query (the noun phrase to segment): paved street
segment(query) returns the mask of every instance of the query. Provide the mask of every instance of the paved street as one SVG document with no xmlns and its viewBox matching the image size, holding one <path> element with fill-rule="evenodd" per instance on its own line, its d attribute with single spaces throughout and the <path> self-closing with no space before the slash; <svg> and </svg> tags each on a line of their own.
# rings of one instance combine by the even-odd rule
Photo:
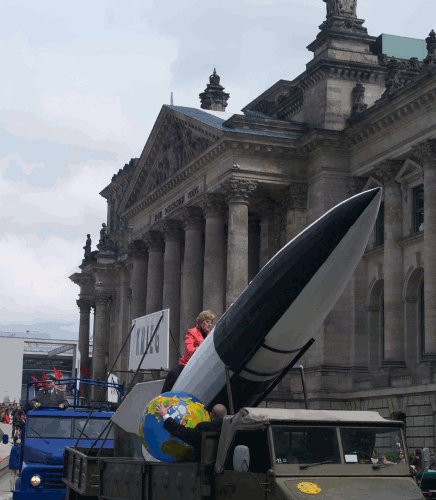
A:
<svg viewBox="0 0 436 500">
<path fill-rule="evenodd" d="M 0 478 L 0 500 L 4 500 L 13 498 L 12 497 L 12 493 L 10 491 L 10 471 L 9 471 L 1 477 Z"/>
</svg>

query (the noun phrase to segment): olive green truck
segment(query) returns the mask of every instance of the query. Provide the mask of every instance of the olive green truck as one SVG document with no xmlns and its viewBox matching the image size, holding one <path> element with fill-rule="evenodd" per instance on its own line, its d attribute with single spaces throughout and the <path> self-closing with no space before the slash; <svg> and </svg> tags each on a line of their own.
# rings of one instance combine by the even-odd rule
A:
<svg viewBox="0 0 436 500">
<path fill-rule="evenodd" d="M 66 448 L 63 480 L 67 486 L 67 499 L 134 500 L 268 500 L 370 500 L 416 500 L 424 498 L 411 474 L 404 434 L 403 423 L 384 419 L 377 412 L 243 408 L 236 415 L 225 417 L 221 434 L 204 433 L 200 461 L 172 463 L 152 462 L 137 458 L 87 455 L 80 449 Z"/>
</svg>

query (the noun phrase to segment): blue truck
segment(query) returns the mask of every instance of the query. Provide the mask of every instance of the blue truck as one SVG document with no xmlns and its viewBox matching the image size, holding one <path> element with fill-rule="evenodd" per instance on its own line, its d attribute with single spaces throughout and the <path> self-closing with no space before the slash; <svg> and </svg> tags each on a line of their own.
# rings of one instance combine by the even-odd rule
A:
<svg viewBox="0 0 436 500">
<path fill-rule="evenodd" d="M 102 446 L 106 449 L 114 449 L 114 440 L 112 426 L 107 426 L 113 414 L 112 403 L 100 403 L 91 413 L 91 406 L 85 401 L 74 394 L 71 404 L 65 411 L 55 407 L 42 407 L 27 412 L 26 424 L 22 432 L 21 442 L 20 465 L 13 495 L 13 500 L 63 500 L 66 496 L 66 487 L 62 480 L 63 475 L 65 447 L 74 447 L 88 449 L 92 447 L 97 451 Z M 81 384 L 94 385 L 102 385 L 103 383 L 78 379 L 61 380 L 76 387 L 76 382 L 80 380 Z M 109 387 L 116 389 L 121 400 L 125 389 L 121 384 L 107 383 Z M 39 382 L 28 383 L 27 400 L 29 402 L 29 386 Z M 89 423 L 84 427 L 89 415 Z"/>
</svg>

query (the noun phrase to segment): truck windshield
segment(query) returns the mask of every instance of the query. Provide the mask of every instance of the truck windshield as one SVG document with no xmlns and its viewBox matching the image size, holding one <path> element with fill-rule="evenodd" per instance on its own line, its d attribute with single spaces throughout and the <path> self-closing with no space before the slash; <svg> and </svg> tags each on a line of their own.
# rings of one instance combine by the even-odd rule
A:
<svg viewBox="0 0 436 500">
<path fill-rule="evenodd" d="M 401 430 L 401 428 L 341 428 L 340 432 L 343 449 L 345 463 L 350 464 L 371 464 L 378 467 L 386 465 L 401 464 L 407 464 Z"/>
<path fill-rule="evenodd" d="M 336 464 L 341 463 L 336 428 L 330 427 L 304 427 L 272 426 L 272 429 L 275 451 L 276 464 L 303 464 L 305 465 L 326 462 Z"/>
<path fill-rule="evenodd" d="M 32 438 L 70 438 L 72 425 L 71 418 L 36 417 L 29 417 L 27 424 L 27 437 Z"/>
<path fill-rule="evenodd" d="M 86 426 L 85 431 L 82 438 L 89 439 L 95 439 L 100 436 L 101 432 L 105 429 L 106 425 L 111 421 L 108 419 L 91 419 Z M 85 423 L 87 419 L 83 418 L 84 419 L 75 419 L 75 426 L 74 437 L 77 438 L 79 437 Z M 114 439 L 113 432 L 113 426 L 112 426 L 109 434 L 108 439 Z M 103 434 L 101 438 L 102 439 L 106 438 L 107 430 L 110 428 L 107 428 Z"/>
<path fill-rule="evenodd" d="M 78 438 L 87 418 L 70 418 L 48 417 L 29 417 L 27 424 L 27 437 L 32 438 L 60 438 L 67 439 Z M 86 427 L 81 439 L 93 439 L 97 438 L 110 420 L 106 419 L 91 418 Z M 107 439 L 113 439 L 113 433 L 112 429 Z M 102 439 L 106 436 L 106 432 L 104 432 Z M 73 435 L 74 428 L 74 437 Z"/>
</svg>

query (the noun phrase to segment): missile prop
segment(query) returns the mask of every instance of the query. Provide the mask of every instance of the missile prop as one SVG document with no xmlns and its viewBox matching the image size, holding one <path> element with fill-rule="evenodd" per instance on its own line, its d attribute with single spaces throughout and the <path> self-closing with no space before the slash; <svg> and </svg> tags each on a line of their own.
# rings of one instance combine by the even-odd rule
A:
<svg viewBox="0 0 436 500">
<path fill-rule="evenodd" d="M 172 390 L 191 394 L 196 397 L 210 410 L 217 401 L 226 404 L 226 366 L 229 371 L 232 396 L 235 411 L 254 402 L 258 403 L 274 381 L 298 359 L 343 292 L 363 254 L 378 213 L 382 192 L 379 187 L 354 196 L 334 207 L 282 248 L 261 270 L 237 299 L 227 310 L 188 362 Z M 134 411 L 125 401 L 112 419 L 124 428 L 123 420 Z M 156 382 L 143 384 L 148 397 L 153 391 L 158 395 L 161 385 Z"/>
<path fill-rule="evenodd" d="M 363 254 L 378 214 L 382 189 L 377 188 L 357 195 L 341 203 L 329 211 L 281 249 L 262 269 L 221 318 L 188 362 L 172 390 L 193 394 L 210 409 L 217 402 L 225 402 L 226 366 L 230 369 L 232 394 L 235 411 L 259 398 L 305 346 L 321 325 L 343 292 Z"/>
</svg>

